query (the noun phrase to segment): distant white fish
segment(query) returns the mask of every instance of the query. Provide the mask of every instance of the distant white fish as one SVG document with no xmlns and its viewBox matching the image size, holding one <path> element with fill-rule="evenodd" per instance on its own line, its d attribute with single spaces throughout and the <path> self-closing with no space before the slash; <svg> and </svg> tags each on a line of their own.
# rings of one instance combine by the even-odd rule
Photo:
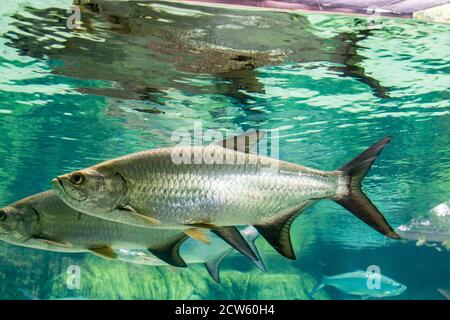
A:
<svg viewBox="0 0 450 320">
<path fill-rule="evenodd" d="M 407 287 L 384 275 L 379 275 L 379 285 L 373 285 L 372 281 L 375 274 L 369 271 L 358 271 L 340 274 L 332 276 L 324 276 L 321 281 L 311 292 L 307 297 L 311 299 L 313 295 L 326 286 L 332 286 L 345 293 L 348 294 L 360 296 L 363 300 L 371 297 L 378 298 L 396 296 L 402 294 L 407 288 Z"/>
<path fill-rule="evenodd" d="M 417 241 L 418 246 L 427 244 L 427 242 L 440 243 L 449 249 L 450 249 L 450 200 L 449 200 L 431 209 L 425 217 L 413 219 L 407 224 L 399 226 L 396 230 L 404 240 L 405 239 Z"/>
</svg>

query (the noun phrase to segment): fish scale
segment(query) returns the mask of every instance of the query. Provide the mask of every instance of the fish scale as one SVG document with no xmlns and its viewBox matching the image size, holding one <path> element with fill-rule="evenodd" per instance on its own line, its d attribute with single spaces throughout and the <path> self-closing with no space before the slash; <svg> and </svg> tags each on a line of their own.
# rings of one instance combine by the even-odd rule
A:
<svg viewBox="0 0 450 320">
<path fill-rule="evenodd" d="M 141 153 L 116 159 L 113 166 L 125 178 L 128 188 L 127 199 L 129 204 L 139 212 L 147 213 L 154 218 L 162 221 L 161 227 L 179 227 L 183 224 L 197 222 L 213 222 L 217 225 L 236 225 L 250 224 L 294 207 L 310 198 L 325 198 L 333 195 L 338 185 L 339 175 L 332 172 L 325 172 L 289 164 L 281 164 L 281 171 L 269 169 L 265 171 L 263 162 L 276 166 L 280 165 L 272 159 L 259 157 L 252 155 L 226 150 L 226 155 L 236 160 L 237 164 L 212 165 L 208 164 L 191 164 L 181 165 L 173 163 L 170 157 L 175 150 L 168 148 L 146 154 Z M 192 148 L 192 152 L 204 152 L 199 148 Z M 209 147 L 219 149 L 221 147 Z"/>
</svg>

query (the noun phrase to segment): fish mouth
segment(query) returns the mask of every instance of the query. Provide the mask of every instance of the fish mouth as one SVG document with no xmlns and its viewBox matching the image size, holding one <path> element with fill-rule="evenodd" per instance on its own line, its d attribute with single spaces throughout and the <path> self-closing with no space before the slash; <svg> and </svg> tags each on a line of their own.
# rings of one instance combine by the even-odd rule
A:
<svg viewBox="0 0 450 320">
<path fill-rule="evenodd" d="M 53 179 L 52 180 L 51 182 L 53 186 L 60 189 L 66 194 L 67 194 L 67 193 L 63 184 L 62 180 L 58 177 Z"/>
<path fill-rule="evenodd" d="M 85 194 L 79 190 L 77 190 L 80 194 L 84 195 L 82 197 L 78 198 L 76 198 L 69 193 L 66 189 L 64 185 L 63 180 L 59 177 L 57 177 L 52 180 L 52 182 L 53 186 L 58 190 L 60 190 L 63 194 L 67 196 L 73 200 L 78 201 L 82 201 L 87 199 L 85 198 L 87 198 Z"/>
</svg>

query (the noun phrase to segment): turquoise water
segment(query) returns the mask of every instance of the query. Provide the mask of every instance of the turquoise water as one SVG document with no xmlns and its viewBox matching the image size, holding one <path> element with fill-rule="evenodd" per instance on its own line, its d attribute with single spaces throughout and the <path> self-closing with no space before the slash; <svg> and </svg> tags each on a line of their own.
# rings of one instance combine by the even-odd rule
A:
<svg viewBox="0 0 450 320">
<path fill-rule="evenodd" d="M 71 1 L 7 2 L 0 5 L 0 180 L 1 206 L 50 188 L 50 181 L 54 176 L 135 151 L 171 145 L 171 133 L 176 129 L 192 130 L 194 121 L 202 121 L 204 129 L 250 129 L 280 130 L 280 159 L 327 170 L 338 168 L 383 136 L 392 135 L 393 139 L 364 181 L 364 189 L 393 227 L 404 224 L 450 198 L 450 62 L 450 26 L 407 20 L 380 20 L 375 26 L 365 19 L 325 15 L 244 11 L 151 1 L 147 3 L 104 1 L 81 7 L 82 29 L 67 30 L 66 20 Z M 262 239 L 256 241 L 269 271 L 264 274 L 238 253 L 228 257 L 221 267 L 222 284 L 215 284 L 200 264 L 181 271 L 166 267 L 151 267 L 104 260 L 91 255 L 47 252 L 0 243 L 0 297 L 4 299 L 28 298 L 147 299 L 187 298 L 192 299 L 244 299 L 261 298 L 304 299 L 322 275 L 332 275 L 378 265 L 384 274 L 409 287 L 398 299 L 442 299 L 436 288 L 450 288 L 450 254 L 448 250 L 384 238 L 331 201 L 322 201 L 299 216 L 293 225 L 292 236 L 298 259 L 292 262 L 280 256 Z M 81 267 L 81 287 L 72 291 L 65 286 L 67 267 L 75 264 Z M 345 299 L 352 298 L 328 287 L 315 297 L 319 299 Z"/>
</svg>

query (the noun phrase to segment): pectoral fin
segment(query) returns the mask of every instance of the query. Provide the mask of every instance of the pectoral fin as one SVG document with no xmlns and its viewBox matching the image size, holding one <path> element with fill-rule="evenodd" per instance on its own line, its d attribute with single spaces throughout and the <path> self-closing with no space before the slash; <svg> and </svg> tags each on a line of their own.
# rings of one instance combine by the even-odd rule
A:
<svg viewBox="0 0 450 320">
<path fill-rule="evenodd" d="M 45 236 L 36 236 L 32 238 L 43 242 L 50 245 L 55 245 L 65 247 L 71 247 L 71 244 L 65 241 L 61 240 L 52 239 Z"/>
<path fill-rule="evenodd" d="M 126 213 L 129 214 L 142 220 L 152 225 L 158 225 L 162 222 L 154 218 L 152 218 L 148 216 L 137 212 L 134 208 L 129 205 L 125 205 L 118 208 L 121 210 L 128 212 Z"/>
<path fill-rule="evenodd" d="M 106 247 L 99 247 L 89 248 L 90 251 L 96 255 L 102 258 L 109 259 L 109 260 L 118 258 L 117 257 L 117 254 L 114 249 L 108 246 L 104 246 Z"/>
<path fill-rule="evenodd" d="M 206 244 L 210 244 L 210 240 L 208 236 L 208 230 L 204 229 L 197 228 L 194 228 L 190 229 L 184 230 L 184 233 L 190 237 L 198 241 Z"/>
<path fill-rule="evenodd" d="M 175 241 L 171 242 L 164 246 L 157 248 L 149 248 L 148 250 L 154 255 L 165 262 L 171 265 L 178 267 L 183 267 L 183 268 L 187 266 L 184 260 L 180 256 L 179 251 L 181 244 L 188 238 L 183 232 Z"/>
</svg>

